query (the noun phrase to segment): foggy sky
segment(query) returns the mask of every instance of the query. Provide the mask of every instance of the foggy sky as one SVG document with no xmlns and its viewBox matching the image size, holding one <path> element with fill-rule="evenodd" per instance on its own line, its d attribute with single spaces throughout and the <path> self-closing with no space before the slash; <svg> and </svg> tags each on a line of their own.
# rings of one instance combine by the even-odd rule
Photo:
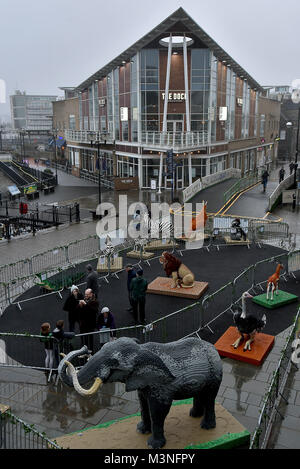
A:
<svg viewBox="0 0 300 469">
<path fill-rule="evenodd" d="M 290 85 L 293 79 L 300 78 L 300 47 L 299 32 L 300 0 L 137 0 L 0 0 L 0 79 L 5 79 L 7 90 L 7 104 L 0 104 L 0 115 L 10 114 L 9 97 L 17 89 L 26 90 L 27 94 L 44 94 L 63 95 L 58 86 L 76 86 L 117 56 L 150 31 L 178 8 L 181 7 L 238 63 L 261 85 Z"/>
</svg>

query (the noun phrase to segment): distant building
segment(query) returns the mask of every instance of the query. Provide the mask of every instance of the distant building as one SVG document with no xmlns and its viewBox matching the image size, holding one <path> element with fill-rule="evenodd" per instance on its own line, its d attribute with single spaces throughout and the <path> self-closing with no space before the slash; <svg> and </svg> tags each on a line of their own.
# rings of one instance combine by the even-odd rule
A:
<svg viewBox="0 0 300 469">
<path fill-rule="evenodd" d="M 276 159 L 277 155 L 280 112 L 280 103 L 265 96 L 265 90 L 190 17 L 183 9 L 179 9 L 121 54 L 81 83 L 76 89 L 79 94 L 79 130 L 65 129 L 69 159 L 74 173 L 96 175 L 99 167 L 106 177 L 138 177 L 140 188 L 147 189 L 152 187 L 169 190 L 174 179 L 176 189 L 180 190 L 190 185 L 197 179 L 231 168 L 240 169 L 243 175 Z M 174 174 L 170 172 L 169 158 L 172 149 L 174 158 Z M 102 164 L 96 162 L 99 149 Z"/>
<path fill-rule="evenodd" d="M 79 126 L 79 103 L 78 94 L 74 88 L 70 87 L 59 87 L 60 90 L 64 91 L 64 98 L 60 98 L 52 103 L 53 107 L 53 134 L 56 134 L 57 139 L 56 144 L 59 151 L 58 154 L 59 157 L 64 158 L 67 150 L 66 145 L 65 134 L 66 128 L 70 131 L 78 131 L 80 127 Z M 66 162 L 70 159 L 67 157 Z"/>
<path fill-rule="evenodd" d="M 18 90 L 14 95 L 10 96 L 11 114 L 13 129 L 24 129 L 28 131 L 52 131 L 52 114 L 53 116 L 52 102 L 56 100 L 58 96 L 50 95 L 27 95 L 26 92 L 22 92 Z"/>
<path fill-rule="evenodd" d="M 292 102 L 292 86 L 263 86 L 266 92 L 266 96 L 281 103 L 280 116 L 280 124 L 279 135 L 280 139 L 278 149 L 278 160 L 291 162 L 295 160 L 296 146 L 298 123 L 298 115 L 299 105 Z"/>
</svg>

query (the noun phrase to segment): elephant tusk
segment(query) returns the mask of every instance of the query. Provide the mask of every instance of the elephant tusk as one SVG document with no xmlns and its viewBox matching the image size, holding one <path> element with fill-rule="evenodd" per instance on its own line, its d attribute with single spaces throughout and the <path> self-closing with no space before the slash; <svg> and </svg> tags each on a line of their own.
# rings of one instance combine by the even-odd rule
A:
<svg viewBox="0 0 300 469">
<path fill-rule="evenodd" d="M 77 373 L 73 365 L 69 361 L 65 361 L 65 364 L 67 364 L 72 378 L 74 387 L 78 393 L 84 396 L 90 395 L 94 394 L 103 383 L 101 379 L 97 377 L 94 382 L 90 389 L 87 390 L 81 387 L 78 380 Z"/>
</svg>

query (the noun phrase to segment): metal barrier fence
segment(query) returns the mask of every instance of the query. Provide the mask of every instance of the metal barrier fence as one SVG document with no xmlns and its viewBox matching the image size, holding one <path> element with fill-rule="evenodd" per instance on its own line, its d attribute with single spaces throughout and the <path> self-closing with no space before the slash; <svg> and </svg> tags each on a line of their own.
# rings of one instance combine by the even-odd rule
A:
<svg viewBox="0 0 300 469">
<path fill-rule="evenodd" d="M 10 412 L 10 410 L 0 413 L 0 449 L 63 449 L 54 441 L 52 441 L 43 433 L 38 432 L 33 426 L 28 424 Z"/>
<path fill-rule="evenodd" d="M 295 252 L 285 253 L 258 262 L 248 267 L 234 279 L 213 293 L 196 302 L 146 325 L 141 325 L 119 328 L 113 331 L 117 338 L 124 336 L 137 338 L 142 342 L 154 341 L 159 342 L 166 342 L 201 333 L 206 328 L 212 333 L 218 319 L 229 312 L 231 318 L 234 306 L 238 304 L 244 291 L 256 291 L 265 290 L 266 279 L 261 272 L 261 264 L 270 263 L 270 275 L 278 262 L 283 264 L 285 269 L 281 277 L 284 281 L 287 276 L 300 269 L 297 263 L 300 257 L 300 251 Z M 5 333 L 0 333 L 0 367 L 27 367 L 41 369 L 45 369 L 43 345 L 41 341 L 41 336 L 27 334 Z M 107 331 L 99 331 L 86 334 L 79 334 L 71 341 L 71 345 L 74 349 L 78 349 L 85 343 L 90 345 L 93 352 L 99 350 Z M 10 357 L 15 355 L 22 356 L 22 363 L 18 363 Z M 291 270 L 291 266 L 295 266 L 297 270 Z M 169 335 L 172 329 L 172 336 Z"/>
<path fill-rule="evenodd" d="M 235 194 L 237 194 L 242 191 L 249 188 L 259 182 L 260 178 L 256 175 L 252 175 L 252 176 L 240 179 L 224 193 L 224 197 L 223 201 L 225 205 Z"/>
<path fill-rule="evenodd" d="M 292 365 L 291 358 L 293 350 L 292 344 L 294 340 L 299 318 L 300 310 L 299 309 L 294 323 L 292 327 L 285 346 L 282 351 L 280 360 L 275 371 L 270 385 L 264 399 L 264 403 L 259 416 L 258 424 L 252 436 L 250 444 L 250 449 L 265 449 L 267 445 L 276 413 L 280 413 L 277 409 L 279 403 L 282 397 L 285 401 L 283 394 L 284 388 Z"/>
</svg>

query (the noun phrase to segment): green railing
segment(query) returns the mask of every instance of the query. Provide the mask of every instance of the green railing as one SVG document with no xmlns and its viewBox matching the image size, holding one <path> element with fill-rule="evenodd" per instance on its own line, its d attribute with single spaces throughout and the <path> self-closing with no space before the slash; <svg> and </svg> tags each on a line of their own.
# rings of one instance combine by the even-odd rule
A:
<svg viewBox="0 0 300 469">
<path fill-rule="evenodd" d="M 247 177 L 239 180 L 224 193 L 224 204 L 225 204 L 235 195 L 243 191 L 244 190 L 249 188 L 259 182 L 260 178 L 256 175 L 252 175 L 252 176 Z"/>
<path fill-rule="evenodd" d="M 283 397 L 283 393 L 287 378 L 291 369 L 291 360 L 293 349 L 293 342 L 295 338 L 295 333 L 298 327 L 300 309 L 299 309 L 283 350 L 282 350 L 280 359 L 276 369 L 274 372 L 272 380 L 264 399 L 264 403 L 260 413 L 258 424 L 252 436 L 250 444 L 250 449 L 265 449 L 267 446 L 276 413 L 280 414 L 278 410 L 278 404 Z"/>
<path fill-rule="evenodd" d="M 64 449 L 55 442 L 49 439 L 44 432 L 42 433 L 36 430 L 33 425 L 29 425 L 19 418 L 17 417 L 8 409 L 2 413 L 0 409 L 0 449 Z"/>
</svg>

